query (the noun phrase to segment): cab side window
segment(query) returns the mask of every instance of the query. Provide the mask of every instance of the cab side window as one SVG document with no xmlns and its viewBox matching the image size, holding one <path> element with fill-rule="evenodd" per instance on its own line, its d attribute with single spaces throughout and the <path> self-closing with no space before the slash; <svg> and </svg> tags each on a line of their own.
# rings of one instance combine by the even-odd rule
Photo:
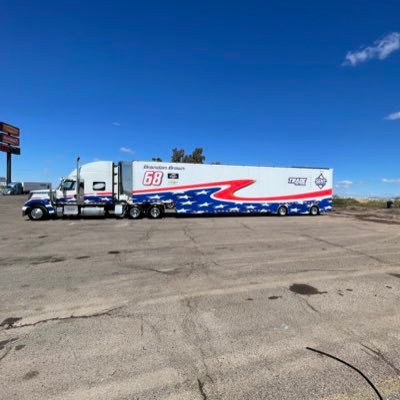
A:
<svg viewBox="0 0 400 400">
<path fill-rule="evenodd" d="M 72 190 L 76 189 L 75 188 L 75 184 L 76 182 L 72 180 L 65 180 L 63 185 L 63 189 L 67 191 Z"/>
</svg>

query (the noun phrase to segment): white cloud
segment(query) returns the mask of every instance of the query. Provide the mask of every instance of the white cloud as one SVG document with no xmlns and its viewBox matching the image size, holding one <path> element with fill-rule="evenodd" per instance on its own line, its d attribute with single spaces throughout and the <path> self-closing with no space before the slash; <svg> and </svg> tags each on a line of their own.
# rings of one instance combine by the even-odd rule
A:
<svg viewBox="0 0 400 400">
<path fill-rule="evenodd" d="M 392 179 L 383 178 L 381 181 L 382 183 L 393 184 L 400 184 L 400 178 Z"/>
<path fill-rule="evenodd" d="M 386 58 L 392 53 L 400 49 L 400 32 L 394 32 L 389 34 L 381 39 L 375 41 L 372 46 L 366 47 L 357 51 L 351 51 L 347 52 L 343 65 L 355 66 L 359 64 L 367 61 L 371 59 L 377 59 L 382 60 Z"/>
<path fill-rule="evenodd" d="M 346 189 L 350 188 L 353 184 L 353 182 L 349 180 L 344 180 L 340 181 L 336 182 L 336 183 L 335 187 L 338 188 L 346 188 Z"/>
<path fill-rule="evenodd" d="M 386 120 L 396 120 L 400 119 L 400 112 L 394 112 L 396 113 L 392 113 L 385 117 Z"/>
<path fill-rule="evenodd" d="M 121 126 L 121 124 L 119 122 L 115 121 L 111 124 L 117 127 Z"/>
<path fill-rule="evenodd" d="M 125 147 L 120 147 L 120 151 L 126 153 L 130 154 L 134 154 L 134 152 L 131 148 Z"/>
</svg>

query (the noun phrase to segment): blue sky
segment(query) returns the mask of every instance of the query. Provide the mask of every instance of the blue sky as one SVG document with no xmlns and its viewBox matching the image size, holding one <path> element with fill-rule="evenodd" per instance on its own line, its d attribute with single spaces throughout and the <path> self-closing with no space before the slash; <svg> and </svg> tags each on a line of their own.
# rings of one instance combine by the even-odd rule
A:
<svg viewBox="0 0 400 400">
<path fill-rule="evenodd" d="M 400 113 L 400 34 L 400 1 L 310 1 L 306 2 L 224 1 L 185 2 L 181 1 L 22 1 L 0 0 L 2 19 L 0 26 L 0 86 L 3 94 L 0 110 L 0 119 L 21 127 L 22 155 L 14 158 L 13 180 L 49 180 L 55 182 L 73 168 L 77 154 L 86 162 L 96 159 L 114 160 L 147 159 L 157 155 L 168 161 L 172 147 L 181 147 L 189 151 L 198 146 L 204 148 L 206 160 L 232 164 L 329 166 L 335 169 L 336 192 L 341 194 L 390 196 L 400 194 Z M 5 175 L 5 153 L 0 153 L 0 175 Z"/>
</svg>

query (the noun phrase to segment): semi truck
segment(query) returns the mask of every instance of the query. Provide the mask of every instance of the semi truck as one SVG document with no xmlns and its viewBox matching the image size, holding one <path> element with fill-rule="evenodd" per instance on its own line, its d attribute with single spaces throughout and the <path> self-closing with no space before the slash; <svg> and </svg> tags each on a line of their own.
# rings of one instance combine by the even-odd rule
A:
<svg viewBox="0 0 400 400">
<path fill-rule="evenodd" d="M 43 182 L 11 182 L 4 187 L 3 192 L 4 195 L 18 195 L 27 194 L 34 190 L 38 190 L 49 189 L 51 188 L 51 183 Z"/>
<path fill-rule="evenodd" d="M 204 164 L 195 164 L 141 161 L 122 162 L 100 161 L 85 164 L 81 166 L 78 159 L 76 168 L 67 177 L 62 179 L 56 190 L 43 190 L 33 191 L 22 209 L 23 215 L 33 220 L 42 220 L 50 217 L 105 216 L 128 217 L 135 220 L 144 217 L 154 219 L 161 218 L 167 208 L 174 208 L 176 215 L 254 214 L 275 214 L 281 216 L 301 214 L 308 214 L 314 216 L 328 212 L 332 209 L 332 188 L 333 170 L 329 168 L 289 167 L 268 167 Z"/>
</svg>

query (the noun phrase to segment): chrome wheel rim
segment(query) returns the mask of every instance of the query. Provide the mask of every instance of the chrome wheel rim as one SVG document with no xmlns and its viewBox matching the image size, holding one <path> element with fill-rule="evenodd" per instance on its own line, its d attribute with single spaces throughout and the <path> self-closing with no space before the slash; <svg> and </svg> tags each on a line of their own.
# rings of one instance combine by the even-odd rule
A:
<svg viewBox="0 0 400 400">
<path fill-rule="evenodd" d="M 133 218 L 135 219 L 139 217 L 140 215 L 140 209 L 137 207 L 133 207 L 132 209 L 131 207 L 130 213 L 132 217 Z"/>
<path fill-rule="evenodd" d="M 318 214 L 318 210 L 317 207 L 313 206 L 311 209 L 311 213 L 312 215 L 316 215 Z"/>
<path fill-rule="evenodd" d="M 158 218 L 160 215 L 160 209 L 157 207 L 153 207 L 150 209 L 150 213 L 153 218 Z"/>
<path fill-rule="evenodd" d="M 44 214 L 42 209 L 37 207 L 31 210 L 31 215 L 34 220 L 40 220 L 43 216 Z"/>
<path fill-rule="evenodd" d="M 287 212 L 285 208 L 284 207 L 280 207 L 278 211 L 279 211 L 279 215 L 284 216 L 285 216 Z"/>
</svg>

